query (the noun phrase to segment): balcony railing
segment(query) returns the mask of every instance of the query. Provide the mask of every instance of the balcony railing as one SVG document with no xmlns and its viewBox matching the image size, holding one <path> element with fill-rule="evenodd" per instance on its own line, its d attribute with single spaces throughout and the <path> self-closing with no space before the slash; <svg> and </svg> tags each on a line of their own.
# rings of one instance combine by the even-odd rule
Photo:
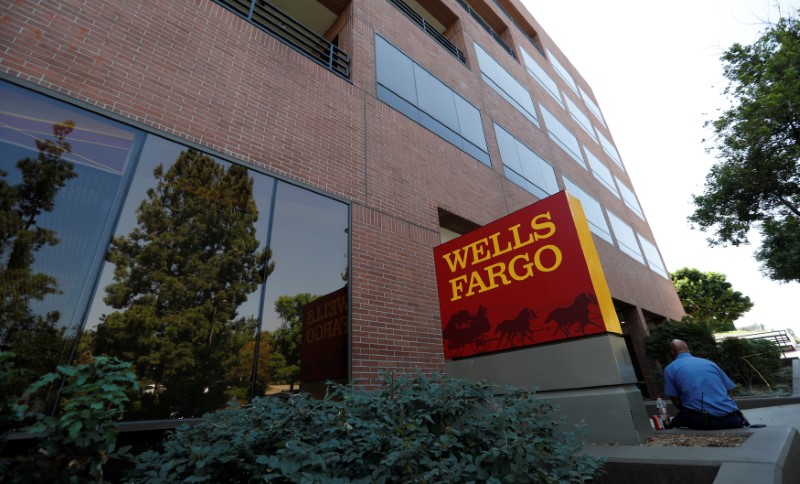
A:
<svg viewBox="0 0 800 484">
<path fill-rule="evenodd" d="M 464 64 L 466 64 L 466 55 L 461 51 L 448 39 L 439 32 L 428 22 L 403 1 L 401 0 L 387 0 L 391 3 L 419 26 L 427 33 L 431 36 L 447 50 Z"/>
<path fill-rule="evenodd" d="M 268 32 L 310 59 L 342 77 L 348 79 L 350 74 L 350 56 L 333 44 L 291 17 L 264 0 L 213 0 L 262 29 Z"/>
<path fill-rule="evenodd" d="M 457 1 L 489 34 L 509 53 L 512 57 L 516 59 L 516 55 L 513 49 L 505 43 L 502 39 L 482 17 L 476 12 L 472 8 L 465 0 L 457 0 Z"/>
</svg>

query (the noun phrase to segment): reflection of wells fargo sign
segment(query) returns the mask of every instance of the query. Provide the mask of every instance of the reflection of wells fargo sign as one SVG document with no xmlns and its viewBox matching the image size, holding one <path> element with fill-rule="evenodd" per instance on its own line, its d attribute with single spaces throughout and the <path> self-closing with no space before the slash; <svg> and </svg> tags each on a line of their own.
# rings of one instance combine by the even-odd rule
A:
<svg viewBox="0 0 800 484">
<path fill-rule="evenodd" d="M 445 356 L 450 359 L 603 332 L 622 333 L 587 222 L 579 201 L 565 192 L 561 192 L 433 249 L 434 253 L 441 313 Z"/>
<path fill-rule="evenodd" d="M 316 299 L 303 307 L 302 314 L 301 371 L 300 377 L 301 381 L 305 382 L 329 379 L 347 378 L 348 308 L 347 286 Z"/>
</svg>

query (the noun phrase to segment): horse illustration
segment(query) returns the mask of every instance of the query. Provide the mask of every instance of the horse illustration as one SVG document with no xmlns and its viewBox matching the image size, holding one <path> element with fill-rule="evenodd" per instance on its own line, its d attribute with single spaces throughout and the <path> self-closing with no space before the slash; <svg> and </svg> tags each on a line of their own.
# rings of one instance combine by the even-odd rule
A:
<svg viewBox="0 0 800 484">
<path fill-rule="evenodd" d="M 560 307 L 555 309 L 550 313 L 545 322 L 555 321 L 557 326 L 553 334 L 557 334 L 559 331 L 563 332 L 565 337 L 571 336 L 570 329 L 573 324 L 578 323 L 582 334 L 585 334 L 585 330 L 587 325 L 601 326 L 597 323 L 589 319 L 589 304 L 597 305 L 598 303 L 594 295 L 587 293 L 582 293 L 577 296 L 572 304 L 566 307 Z"/>
<path fill-rule="evenodd" d="M 490 330 L 491 326 L 487 315 L 487 311 L 484 306 L 480 306 L 476 314 L 472 314 L 467 310 L 462 310 L 452 315 L 448 321 L 443 331 L 443 337 L 447 343 L 449 352 L 455 356 L 459 356 L 463 351 L 465 345 L 472 344 L 477 351 L 481 352 L 488 349 L 489 341 L 485 334 Z"/>
<path fill-rule="evenodd" d="M 499 334 L 500 345 L 506 342 L 513 347 L 514 341 L 518 336 L 522 345 L 526 339 L 533 340 L 533 332 L 530 326 L 530 322 L 537 317 L 533 310 L 524 307 L 515 318 L 502 321 L 495 327 L 495 335 Z"/>
</svg>

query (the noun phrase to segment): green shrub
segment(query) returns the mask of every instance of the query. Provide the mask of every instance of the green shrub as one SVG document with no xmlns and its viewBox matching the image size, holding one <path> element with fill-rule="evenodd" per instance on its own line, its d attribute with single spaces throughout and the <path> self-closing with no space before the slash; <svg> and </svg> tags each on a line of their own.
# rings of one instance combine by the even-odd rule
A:
<svg viewBox="0 0 800 484">
<path fill-rule="evenodd" d="M 574 432 L 562 433 L 549 405 L 527 390 L 509 389 L 504 396 L 494 396 L 488 384 L 416 374 L 395 379 L 384 374 L 380 389 L 369 391 L 352 386 L 333 386 L 329 395 L 320 401 L 302 394 L 285 397 L 258 398 L 244 408 L 234 407 L 211 414 L 200 424 L 180 427 L 165 440 L 162 452 L 150 452 L 140 455 L 140 462 L 129 478 L 136 482 L 244 482 L 265 480 L 281 482 L 583 482 L 602 472 L 602 461 L 578 454 L 581 446 Z"/>
<path fill-rule="evenodd" d="M 127 391 L 137 389 L 137 384 L 129 363 L 120 362 L 114 358 L 96 357 L 92 363 L 78 366 L 59 366 L 56 372 L 45 375 L 35 383 L 18 399 L 6 397 L 3 402 L 4 441 L 6 432 L 16 430 L 30 434 L 36 442 L 29 452 L 6 455 L 0 461 L 0 472 L 11 482 L 69 482 L 102 481 L 104 466 L 109 459 L 119 456 L 121 452 L 115 451 L 117 432 L 115 420 L 121 419 L 124 405 L 128 400 Z M 56 388 L 60 384 L 60 407 L 56 416 L 46 415 L 40 412 L 42 395 L 48 388 Z M 14 370 L 9 362 L 13 355 L 5 354 L 0 357 L 3 374 L 0 381 L 5 381 Z"/>
<path fill-rule="evenodd" d="M 678 339 L 685 341 L 689 346 L 692 355 L 716 361 L 719 355 L 716 341 L 711 327 L 703 323 L 691 322 L 673 322 L 661 324 L 645 338 L 645 351 L 648 356 L 658 361 L 665 366 L 672 361 L 668 345 L 671 340 Z"/>
<path fill-rule="evenodd" d="M 743 385 L 752 390 L 753 385 L 765 385 L 769 386 L 774 383 L 778 372 L 782 366 L 780 349 L 772 342 L 765 340 L 751 340 L 735 338 L 728 338 L 720 342 L 719 347 L 720 359 L 718 363 L 723 370 L 736 382 Z"/>
</svg>

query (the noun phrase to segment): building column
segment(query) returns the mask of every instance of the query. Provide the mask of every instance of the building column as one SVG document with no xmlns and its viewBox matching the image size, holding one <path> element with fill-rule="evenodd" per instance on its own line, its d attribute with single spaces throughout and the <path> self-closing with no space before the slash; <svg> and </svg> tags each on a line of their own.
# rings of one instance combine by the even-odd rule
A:
<svg viewBox="0 0 800 484">
<path fill-rule="evenodd" d="M 629 334 L 633 343 L 632 347 L 635 354 L 630 356 L 636 359 L 641 370 L 643 379 L 646 386 L 646 393 L 649 398 L 656 398 L 663 390 L 662 378 L 660 377 L 662 369 L 658 362 L 647 356 L 645 349 L 644 340 L 649 334 L 644 316 L 640 307 L 634 307 L 623 312 L 623 317 Z"/>
</svg>

